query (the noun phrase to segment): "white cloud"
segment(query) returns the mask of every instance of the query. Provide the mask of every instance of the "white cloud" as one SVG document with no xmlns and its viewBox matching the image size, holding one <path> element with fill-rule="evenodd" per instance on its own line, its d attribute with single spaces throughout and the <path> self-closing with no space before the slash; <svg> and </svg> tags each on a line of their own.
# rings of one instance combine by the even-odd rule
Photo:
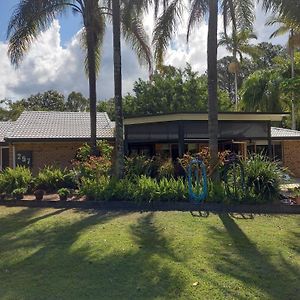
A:
<svg viewBox="0 0 300 300">
<path fill-rule="evenodd" d="M 83 68 L 84 54 L 80 46 L 79 39 L 79 32 L 74 36 L 71 41 L 64 46 L 62 46 L 60 35 L 60 25 L 56 20 L 50 28 L 39 37 L 33 44 L 31 49 L 18 70 L 15 70 L 11 65 L 7 56 L 7 44 L 0 42 L 0 98 L 18 99 L 36 93 L 52 89 L 58 90 L 66 95 L 72 91 L 79 91 L 88 97 L 88 81 Z M 165 63 L 180 67 L 184 67 L 187 62 L 191 64 L 194 70 L 203 73 L 206 69 L 206 64 L 207 56 L 206 51 L 208 27 L 206 23 L 199 24 L 194 30 L 191 36 L 189 45 L 186 44 L 186 27 L 183 22 L 173 40 L 167 52 Z M 113 93 L 112 34 L 111 28 L 109 28 L 104 41 L 103 57 L 100 75 L 98 79 L 98 98 L 100 99 L 112 97 Z M 123 94 L 131 91 L 133 86 L 133 82 L 140 77 L 146 79 L 148 74 L 147 69 L 140 66 L 135 55 L 127 44 L 123 42 L 122 47 L 123 82 Z M 257 20 L 255 24 L 255 29 L 259 37 L 259 41 L 268 41 L 269 34 L 275 29 L 264 26 L 266 18 L 262 11 L 261 7 L 257 6 Z M 154 25 L 153 12 L 144 18 L 144 25 L 147 31 L 150 35 Z M 287 37 L 282 37 L 271 42 L 284 44 Z M 224 48 L 219 48 L 219 58 L 228 54 Z M 220 16 L 218 32 L 222 32 L 222 22 Z M 183 20 L 188 16 L 184 15 Z"/>
</svg>

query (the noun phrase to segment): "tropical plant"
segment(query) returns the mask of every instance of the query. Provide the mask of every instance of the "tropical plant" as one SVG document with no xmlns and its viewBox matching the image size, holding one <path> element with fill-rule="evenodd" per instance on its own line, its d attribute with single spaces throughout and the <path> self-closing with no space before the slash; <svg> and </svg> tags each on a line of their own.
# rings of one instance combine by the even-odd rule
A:
<svg viewBox="0 0 300 300">
<path fill-rule="evenodd" d="M 239 31 L 233 30 L 231 36 L 226 35 L 228 34 L 223 33 L 219 41 L 219 46 L 225 46 L 227 50 L 231 52 L 233 56 L 233 60 L 228 66 L 229 72 L 234 74 L 235 92 L 235 109 L 238 110 L 238 74 L 241 68 L 241 64 L 243 61 L 243 56 L 244 54 L 252 56 L 258 56 L 258 48 L 255 46 L 250 44 L 249 41 L 252 39 L 257 39 L 257 36 L 251 31 L 247 29 L 244 29 Z M 239 60 L 238 58 L 239 55 Z"/>
<path fill-rule="evenodd" d="M 242 89 L 242 106 L 245 111 L 260 112 L 279 112 L 283 110 L 284 105 L 281 99 L 281 85 L 283 81 L 283 77 L 280 70 L 274 69 L 268 70 L 260 70 L 255 72 L 247 78 L 244 82 Z"/>
<path fill-rule="evenodd" d="M 11 194 L 15 189 L 25 188 L 27 192 L 27 190 L 32 179 L 32 175 L 30 170 L 27 168 L 19 166 L 18 166 L 14 169 L 10 168 L 6 168 L 1 174 L 0 172 L 0 183 L 1 193 Z"/>
<path fill-rule="evenodd" d="M 277 16 L 274 15 L 268 20 L 267 25 L 271 25 L 278 24 L 280 25 L 278 29 L 271 34 L 270 38 L 274 38 L 280 35 L 289 34 L 288 45 L 288 51 L 290 55 L 291 63 L 291 79 L 293 80 L 295 77 L 295 50 L 300 47 L 300 23 L 295 23 L 294 21 L 283 15 Z M 292 129 L 296 130 L 296 123 L 295 104 L 294 93 L 292 93 L 291 96 L 292 119 Z"/>
<path fill-rule="evenodd" d="M 18 189 L 14 189 L 12 193 L 13 198 L 16 200 L 21 200 L 26 192 L 27 192 L 27 188 L 16 188 Z"/>
<path fill-rule="evenodd" d="M 247 189 L 249 190 L 249 197 L 248 201 L 251 201 L 256 203 L 260 203 L 273 202 L 279 198 L 279 183 L 283 173 L 280 167 L 276 163 L 269 160 L 269 158 L 261 154 L 255 154 L 248 159 L 244 162 L 246 182 Z"/>
<path fill-rule="evenodd" d="M 91 129 L 91 144 L 94 155 L 96 153 L 96 76 L 99 70 L 102 43 L 106 28 L 107 21 L 111 21 L 112 11 L 111 4 L 111 0 L 42 0 L 38 1 L 20 0 L 11 17 L 8 27 L 9 46 L 8 51 L 12 64 L 18 66 L 34 40 L 38 37 L 39 33 L 47 29 L 54 19 L 69 9 L 81 16 L 83 23 L 82 37 L 83 47 L 86 51 L 86 56 L 85 65 L 89 80 L 90 115 Z M 133 5 L 127 0 L 121 0 L 121 4 L 117 3 L 120 8 L 120 21 L 122 24 L 122 29 L 125 39 L 130 42 L 133 48 L 137 53 L 140 60 L 151 64 L 151 53 L 138 11 L 138 6 Z M 119 121 L 116 128 L 118 133 L 118 126 L 122 126 Z M 112 1 L 115 6 L 116 0 Z"/>
</svg>

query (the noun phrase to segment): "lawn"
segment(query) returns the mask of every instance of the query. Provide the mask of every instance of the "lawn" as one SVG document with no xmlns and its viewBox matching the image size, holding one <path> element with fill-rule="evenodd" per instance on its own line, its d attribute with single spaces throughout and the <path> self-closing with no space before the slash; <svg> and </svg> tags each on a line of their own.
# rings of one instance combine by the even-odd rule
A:
<svg viewBox="0 0 300 300">
<path fill-rule="evenodd" d="M 256 216 L 243 218 L 239 215 L 226 215 L 193 216 L 189 213 L 175 212 L 141 213 L 81 211 L 70 209 L 40 209 L 0 207 L 0 299 L 176 299 L 299 299 L 300 289 L 299 283 L 300 273 L 300 216 Z"/>
</svg>

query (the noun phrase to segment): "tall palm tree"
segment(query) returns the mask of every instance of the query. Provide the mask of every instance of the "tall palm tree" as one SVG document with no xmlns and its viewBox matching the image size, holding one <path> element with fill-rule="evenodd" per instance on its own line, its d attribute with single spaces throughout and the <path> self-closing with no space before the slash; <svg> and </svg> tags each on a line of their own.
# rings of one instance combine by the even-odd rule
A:
<svg viewBox="0 0 300 300">
<path fill-rule="evenodd" d="M 228 51 L 232 53 L 233 57 L 233 62 L 229 64 L 228 68 L 229 72 L 234 74 L 235 80 L 235 106 L 236 112 L 238 109 L 238 74 L 240 70 L 241 63 L 242 63 L 244 54 L 252 56 L 256 56 L 258 54 L 257 47 L 256 47 L 248 42 L 252 39 L 257 39 L 257 36 L 251 30 L 243 29 L 239 31 L 233 29 L 231 36 L 226 35 L 228 34 L 223 33 L 220 38 L 219 42 L 219 46 L 225 46 Z M 239 55 L 239 60 L 238 58 Z"/>
<path fill-rule="evenodd" d="M 296 23 L 296 22 L 284 16 L 273 16 L 267 21 L 266 25 L 272 25 L 279 24 L 279 28 L 271 34 L 270 39 L 282 35 L 289 34 L 288 43 L 288 51 L 290 56 L 291 62 L 291 78 L 294 79 L 295 75 L 295 50 L 300 47 L 300 23 Z M 295 103 L 294 94 L 292 94 L 291 104 L 292 114 L 292 129 L 296 129 Z"/>
<path fill-rule="evenodd" d="M 213 171 L 212 176 L 213 180 L 218 181 L 219 177 L 217 165 L 218 165 L 218 110 L 217 87 L 217 50 L 218 46 L 217 37 L 219 7 L 222 11 L 225 29 L 230 24 L 236 29 L 238 25 L 243 28 L 252 26 L 253 16 L 253 4 L 252 0 L 246 0 L 242 1 L 236 0 L 189 0 L 189 8 L 188 10 L 189 16 L 187 32 L 187 39 L 188 41 L 192 29 L 197 24 L 203 21 L 204 17 L 208 14 L 208 37 L 207 54 L 208 76 L 208 85 L 209 97 L 208 101 L 209 135 L 209 144 L 211 155 L 211 159 L 210 164 Z M 168 2 L 164 7 L 163 14 L 159 17 L 155 28 L 153 38 L 155 49 L 155 57 L 158 67 L 162 64 L 165 52 L 172 37 L 178 25 L 182 12 L 185 8 L 185 0 L 173 0 Z"/>
<path fill-rule="evenodd" d="M 8 52 L 12 63 L 17 67 L 30 47 L 33 41 L 37 38 L 39 34 L 47 29 L 55 19 L 69 9 L 81 16 L 83 24 L 82 37 L 83 48 L 86 50 L 85 66 L 89 81 L 90 114 L 91 126 L 91 143 L 94 153 L 96 152 L 96 103 L 97 99 L 96 88 L 96 78 L 99 71 L 101 56 L 101 48 L 108 21 L 111 21 L 112 15 L 111 0 L 34 0 L 20 0 L 10 19 L 7 35 L 9 39 L 9 47 Z M 147 36 L 142 26 L 142 22 L 138 11 L 134 11 L 135 5 L 129 5 L 130 0 L 121 0 L 121 4 L 120 8 L 121 12 L 120 22 L 122 23 L 122 32 L 126 40 L 130 42 L 133 48 L 136 52 L 140 61 L 146 62 L 150 67 L 152 58 L 150 48 L 148 45 Z M 116 125 L 121 127 L 121 124 Z"/>
<path fill-rule="evenodd" d="M 113 35 L 114 69 L 114 78 L 115 100 L 115 109 L 116 119 L 115 117 L 116 127 L 115 133 L 116 139 L 116 167 L 115 174 L 117 178 L 122 178 L 124 171 L 124 143 L 123 139 L 124 133 L 123 117 L 122 100 L 122 82 L 121 59 L 121 25 L 120 4 L 119 0 L 113 0 L 112 3 L 113 25 Z"/>
</svg>

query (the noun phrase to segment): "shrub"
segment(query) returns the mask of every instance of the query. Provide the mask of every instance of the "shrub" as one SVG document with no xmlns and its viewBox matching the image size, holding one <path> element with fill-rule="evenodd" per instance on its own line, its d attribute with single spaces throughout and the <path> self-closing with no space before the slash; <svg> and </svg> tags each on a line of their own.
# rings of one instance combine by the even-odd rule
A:
<svg viewBox="0 0 300 300">
<path fill-rule="evenodd" d="M 66 188 L 62 188 L 57 191 L 57 192 L 59 196 L 69 196 L 70 194 L 70 190 Z"/>
<path fill-rule="evenodd" d="M 133 155 L 135 156 L 126 157 L 125 160 L 125 172 L 127 176 L 132 178 L 132 177 L 144 175 L 146 176 L 150 176 L 153 172 L 153 168 L 152 163 L 153 165 L 153 159 L 142 155 Z"/>
<path fill-rule="evenodd" d="M 100 156 L 91 155 L 91 148 L 88 144 L 84 144 L 81 148 L 78 149 L 75 158 L 72 163 L 75 171 L 77 172 L 79 178 L 83 177 L 92 179 L 110 175 L 112 166 L 112 156 L 113 146 L 109 145 L 107 141 L 98 141 L 97 145 L 99 150 Z"/>
<path fill-rule="evenodd" d="M 209 148 L 205 147 L 203 148 L 202 148 L 200 152 L 196 154 L 192 155 L 191 155 L 188 153 L 183 156 L 183 158 L 179 158 L 178 161 L 182 168 L 187 172 L 188 167 L 191 161 L 196 158 L 200 157 L 203 161 L 206 166 L 207 170 L 207 174 L 211 174 L 209 173 L 211 172 L 209 163 L 210 159 L 210 155 Z M 226 158 L 230 152 L 228 151 L 218 152 L 219 162 L 219 166 L 220 168 L 224 166 L 226 159 Z"/>
<path fill-rule="evenodd" d="M 104 192 L 107 187 L 108 186 L 110 181 L 108 177 L 104 176 L 102 176 L 98 178 L 83 178 L 81 182 L 80 187 L 79 194 L 86 197 L 89 200 L 104 200 Z"/>
<path fill-rule="evenodd" d="M 40 170 L 34 181 L 36 189 L 42 189 L 48 192 L 53 192 L 62 187 L 64 182 L 64 171 L 59 168 L 57 168 L 53 166 L 46 166 L 46 167 Z"/>
<path fill-rule="evenodd" d="M 24 194 L 28 191 L 27 190 L 26 188 L 19 188 L 14 190 L 13 190 L 12 194 L 13 198 L 17 200 L 21 200 L 22 199 Z"/>
<path fill-rule="evenodd" d="M 127 178 L 121 180 L 111 179 L 107 177 L 103 177 L 96 179 L 92 179 L 84 178 L 81 184 L 80 193 L 81 195 L 85 195 L 89 200 L 108 201 L 112 201 L 116 200 L 121 201 L 150 202 L 159 200 L 164 201 L 186 201 L 188 197 L 188 192 L 187 185 L 184 180 L 180 178 L 177 180 L 173 178 L 169 179 L 165 178 L 159 181 L 150 177 L 142 175 L 142 176 L 129 179 Z"/>
<path fill-rule="evenodd" d="M 6 192 L 4 193 L 11 194 L 14 190 L 18 189 L 23 188 L 27 190 L 32 179 L 32 175 L 30 170 L 27 168 L 18 166 L 15 169 L 7 168 L 0 174 L 0 184 L 1 192 Z"/>
<path fill-rule="evenodd" d="M 246 185 L 248 189 L 249 197 L 249 201 L 257 203 L 262 203 L 271 202 L 279 198 L 279 182 L 282 175 L 282 171 L 280 167 L 274 162 L 270 161 L 267 157 L 260 154 L 254 154 L 249 159 L 244 162 L 245 169 Z"/>
<path fill-rule="evenodd" d="M 158 174 L 159 178 L 169 178 L 169 179 L 175 176 L 175 170 L 174 165 L 172 159 L 168 159 L 164 161 L 163 161 L 159 167 L 158 170 Z"/>
<path fill-rule="evenodd" d="M 34 183 L 35 189 L 41 189 L 46 191 L 47 192 L 52 192 L 56 191 L 61 188 L 66 188 L 75 189 L 77 185 L 76 180 L 76 174 L 73 170 L 69 171 L 70 170 L 64 169 L 65 170 L 52 166 L 46 166 L 45 168 L 41 169 L 36 177 L 35 176 Z"/>
</svg>

